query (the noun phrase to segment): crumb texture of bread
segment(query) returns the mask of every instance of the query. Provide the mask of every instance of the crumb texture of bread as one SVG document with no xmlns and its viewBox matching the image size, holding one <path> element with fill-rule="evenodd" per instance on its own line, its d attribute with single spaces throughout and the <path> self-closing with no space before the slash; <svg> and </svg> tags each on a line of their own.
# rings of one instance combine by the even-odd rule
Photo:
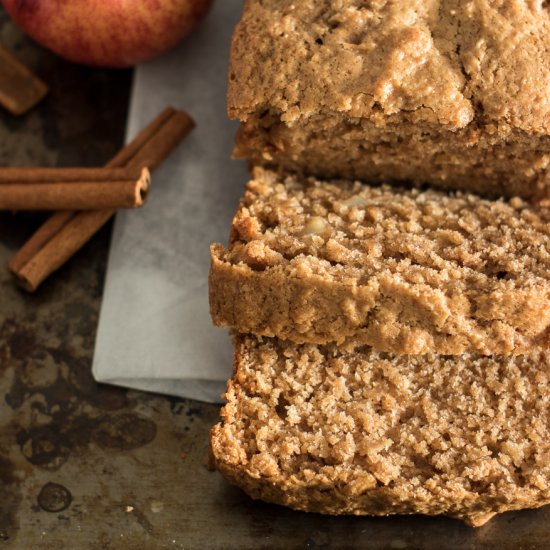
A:
<svg viewBox="0 0 550 550">
<path fill-rule="evenodd" d="M 339 346 L 298 345 L 274 339 L 237 335 L 235 339 L 234 376 L 229 383 L 221 422 L 212 429 L 211 446 L 217 468 L 232 482 L 254 497 L 305 511 L 332 514 L 443 514 L 463 520 L 472 525 L 480 525 L 498 513 L 550 504 L 550 353 L 541 351 L 529 355 L 501 357 L 427 355 L 422 357 L 376 353 L 366 347 L 349 352 Z"/>
<path fill-rule="evenodd" d="M 441 353 L 522 354 L 537 346 L 550 348 L 550 210 L 531 206 L 521 199 L 491 201 L 469 194 L 366 185 L 347 182 L 320 182 L 312 178 L 280 177 L 270 171 L 256 169 L 233 221 L 230 246 L 213 245 L 210 278 L 210 307 L 215 325 L 233 327 L 237 332 L 279 337 L 301 343 L 355 342 L 382 351 L 398 353 Z"/>
<path fill-rule="evenodd" d="M 399 0 L 395 1 L 329 0 L 246 0 L 242 19 L 233 36 L 227 107 L 230 115 L 243 121 L 235 154 L 265 165 L 275 165 L 320 176 L 372 181 L 405 180 L 499 196 L 550 197 L 550 8 L 545 0 Z"/>
</svg>

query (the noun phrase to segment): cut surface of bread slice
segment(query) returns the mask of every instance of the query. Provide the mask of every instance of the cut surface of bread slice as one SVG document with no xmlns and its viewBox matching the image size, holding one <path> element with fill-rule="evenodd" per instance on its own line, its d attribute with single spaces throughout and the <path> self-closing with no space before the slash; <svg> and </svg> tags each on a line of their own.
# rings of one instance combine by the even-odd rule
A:
<svg viewBox="0 0 550 550">
<path fill-rule="evenodd" d="M 310 512 L 363 515 L 414 514 L 447 515 L 477 526 L 504 511 L 538 507 L 550 503 L 550 353 L 540 351 L 527 356 L 487 357 L 472 354 L 459 357 L 431 355 L 409 356 L 374 352 L 368 348 L 349 351 L 337 346 L 298 345 L 276 339 L 236 336 L 234 374 L 229 383 L 221 422 L 212 429 L 211 443 L 215 464 L 228 480 L 255 498 Z"/>
<path fill-rule="evenodd" d="M 550 209 L 533 207 L 519 198 L 494 201 L 466 194 L 383 186 L 375 187 L 349 182 L 328 182 L 291 176 L 283 177 L 257 167 L 233 221 L 229 248 L 213 244 L 210 280 L 210 308 L 215 325 L 233 327 L 237 332 L 279 337 L 299 343 L 340 343 L 350 340 L 384 351 L 398 353 L 443 353 L 522 354 L 537 346 L 550 348 Z"/>
</svg>

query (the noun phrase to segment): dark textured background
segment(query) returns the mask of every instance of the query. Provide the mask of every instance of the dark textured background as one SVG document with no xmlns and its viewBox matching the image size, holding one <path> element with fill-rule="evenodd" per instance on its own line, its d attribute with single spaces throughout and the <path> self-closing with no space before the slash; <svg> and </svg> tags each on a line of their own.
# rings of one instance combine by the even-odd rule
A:
<svg viewBox="0 0 550 550">
<path fill-rule="evenodd" d="M 34 295 L 28 295 L 16 289 L 4 267 L 12 255 L 44 218 L 40 215 L 0 213 L 0 549 L 68 549 L 339 548 L 449 548 L 550 549 L 550 509 L 505 514 L 477 531 L 452 520 L 416 517 L 379 519 L 363 518 L 330 518 L 303 514 L 252 501 L 205 468 L 209 430 L 217 417 L 219 407 L 97 385 L 92 379 L 90 370 L 110 232 L 109 226 Z M 0 9 L 0 39 L 48 83 L 52 91 L 44 103 L 20 120 L 0 111 L 0 163 L 4 165 L 102 165 L 122 144 L 131 77 L 130 71 L 105 71 L 86 69 L 62 62 L 25 39 Z"/>
</svg>

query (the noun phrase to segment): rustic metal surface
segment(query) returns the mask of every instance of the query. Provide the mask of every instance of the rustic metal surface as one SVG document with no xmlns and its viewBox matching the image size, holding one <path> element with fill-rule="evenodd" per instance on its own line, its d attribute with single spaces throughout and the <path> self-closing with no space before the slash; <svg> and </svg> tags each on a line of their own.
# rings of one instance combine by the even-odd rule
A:
<svg viewBox="0 0 550 550">
<path fill-rule="evenodd" d="M 550 547 L 550 509 L 506 514 L 475 531 L 454 520 L 417 517 L 380 519 L 360 518 L 330 518 L 299 513 L 252 501 L 204 467 L 210 428 L 219 414 L 216 406 L 99 386 L 91 379 L 90 370 L 109 233 L 108 227 L 33 296 L 17 291 L 5 269 L 0 269 L 0 549 L 88 549 L 321 548 L 546 549 Z M 41 107 L 19 121 L 0 112 L 0 163 L 5 164 L 91 165 L 103 163 L 118 147 L 122 138 L 130 80 L 129 72 L 107 72 L 83 69 L 60 62 L 22 38 L 0 10 L 0 38 L 11 47 L 51 85 L 51 95 Z M 0 266 L 5 266 L 14 251 L 40 222 L 41 216 L 0 214 Z"/>
</svg>

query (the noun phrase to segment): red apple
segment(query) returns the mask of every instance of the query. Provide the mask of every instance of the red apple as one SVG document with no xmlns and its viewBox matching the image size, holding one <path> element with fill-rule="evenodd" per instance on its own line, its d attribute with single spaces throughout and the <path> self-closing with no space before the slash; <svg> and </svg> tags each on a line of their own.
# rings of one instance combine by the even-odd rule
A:
<svg viewBox="0 0 550 550">
<path fill-rule="evenodd" d="M 166 51 L 174 46 L 195 27 L 211 6 L 212 0 L 1 0 L 10 15 L 19 26 L 38 42 L 68 60 L 88 65 L 107 67 L 128 67 L 150 59 Z"/>
</svg>

